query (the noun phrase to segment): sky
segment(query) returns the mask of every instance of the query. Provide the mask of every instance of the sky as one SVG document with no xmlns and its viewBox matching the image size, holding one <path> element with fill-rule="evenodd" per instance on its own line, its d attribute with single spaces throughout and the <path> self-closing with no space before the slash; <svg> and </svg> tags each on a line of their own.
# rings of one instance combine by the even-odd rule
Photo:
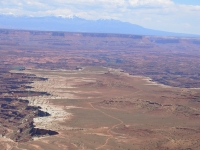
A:
<svg viewBox="0 0 200 150">
<path fill-rule="evenodd" d="M 107 19 L 114 19 L 135 24 L 140 25 L 147 28 L 165 31 L 168 31 L 180 33 L 200 34 L 200 0 L 0 0 L 0 14 L 7 14 L 19 16 L 29 16 L 33 17 L 50 16 L 59 16 L 66 17 L 75 15 L 82 18 L 90 20 Z"/>
</svg>

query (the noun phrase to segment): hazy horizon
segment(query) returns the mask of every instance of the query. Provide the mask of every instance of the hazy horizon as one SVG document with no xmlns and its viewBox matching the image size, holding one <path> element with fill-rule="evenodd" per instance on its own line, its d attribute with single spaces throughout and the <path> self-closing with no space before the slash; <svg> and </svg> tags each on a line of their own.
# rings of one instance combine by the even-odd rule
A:
<svg viewBox="0 0 200 150">
<path fill-rule="evenodd" d="M 145 27 L 146 28 L 163 31 L 173 32 L 177 33 L 200 34 L 200 30 L 199 26 L 200 22 L 200 18 L 196 17 L 200 15 L 200 2 L 193 0 L 189 1 L 183 0 L 116 0 L 112 1 L 96 0 L 97 1 L 89 0 L 78 0 L 74 1 L 68 0 L 69 1 L 59 0 L 60 1 L 51 0 L 47 3 L 43 1 L 39 0 L 33 1 L 28 1 L 17 0 L 13 1 L 9 0 L 6 1 L 4 0 L 0 2 L 0 15 L 30 16 L 33 17 L 56 16 L 60 16 L 65 17 L 74 15 L 87 20 L 112 19 L 119 20 L 123 22 L 127 22 Z"/>
</svg>

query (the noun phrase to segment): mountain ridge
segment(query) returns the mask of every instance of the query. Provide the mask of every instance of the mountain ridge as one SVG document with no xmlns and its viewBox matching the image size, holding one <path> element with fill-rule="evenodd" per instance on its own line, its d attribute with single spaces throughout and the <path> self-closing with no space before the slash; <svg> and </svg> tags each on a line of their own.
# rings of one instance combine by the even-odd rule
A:
<svg viewBox="0 0 200 150">
<path fill-rule="evenodd" d="M 122 22 L 118 20 L 110 19 L 88 20 L 74 16 L 67 17 L 67 18 L 51 16 L 47 17 L 36 17 L 20 16 L 4 15 L 0 15 L 0 28 L 12 29 L 29 30 L 53 31 L 75 32 L 99 33 L 130 34 L 141 35 L 162 36 L 174 36 L 195 37 L 200 37 L 200 35 L 177 33 L 162 31 L 145 28 L 144 27 L 126 22 Z"/>
</svg>

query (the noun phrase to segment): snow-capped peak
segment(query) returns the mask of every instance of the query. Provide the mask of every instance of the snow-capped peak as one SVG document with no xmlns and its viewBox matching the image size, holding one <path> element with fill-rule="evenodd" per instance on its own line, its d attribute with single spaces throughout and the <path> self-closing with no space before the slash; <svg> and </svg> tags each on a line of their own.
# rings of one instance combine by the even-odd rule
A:
<svg viewBox="0 0 200 150">
<path fill-rule="evenodd" d="M 79 17 L 75 15 L 69 15 L 64 18 L 67 18 L 72 19 L 77 18 Z"/>
</svg>

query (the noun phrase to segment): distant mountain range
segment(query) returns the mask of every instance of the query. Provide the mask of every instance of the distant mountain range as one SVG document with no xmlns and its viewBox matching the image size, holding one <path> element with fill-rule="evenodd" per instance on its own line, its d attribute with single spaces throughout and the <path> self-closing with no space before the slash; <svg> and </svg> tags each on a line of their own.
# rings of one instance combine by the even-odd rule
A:
<svg viewBox="0 0 200 150">
<path fill-rule="evenodd" d="M 161 31 L 144 28 L 144 27 L 126 22 L 123 22 L 116 20 L 111 19 L 107 20 L 102 20 L 104 19 L 94 21 L 92 20 L 87 20 L 77 17 L 76 16 L 67 18 L 57 17 L 21 17 L 23 16 L 18 17 L 10 15 L 0 15 L 0 28 L 13 29 L 37 30 L 46 31 L 60 31 L 75 32 L 79 32 L 100 33 L 108 33 L 127 34 L 144 35 L 165 36 L 174 36 L 195 37 L 200 37 L 200 35 L 184 34 L 180 33 L 176 33 Z"/>
</svg>

